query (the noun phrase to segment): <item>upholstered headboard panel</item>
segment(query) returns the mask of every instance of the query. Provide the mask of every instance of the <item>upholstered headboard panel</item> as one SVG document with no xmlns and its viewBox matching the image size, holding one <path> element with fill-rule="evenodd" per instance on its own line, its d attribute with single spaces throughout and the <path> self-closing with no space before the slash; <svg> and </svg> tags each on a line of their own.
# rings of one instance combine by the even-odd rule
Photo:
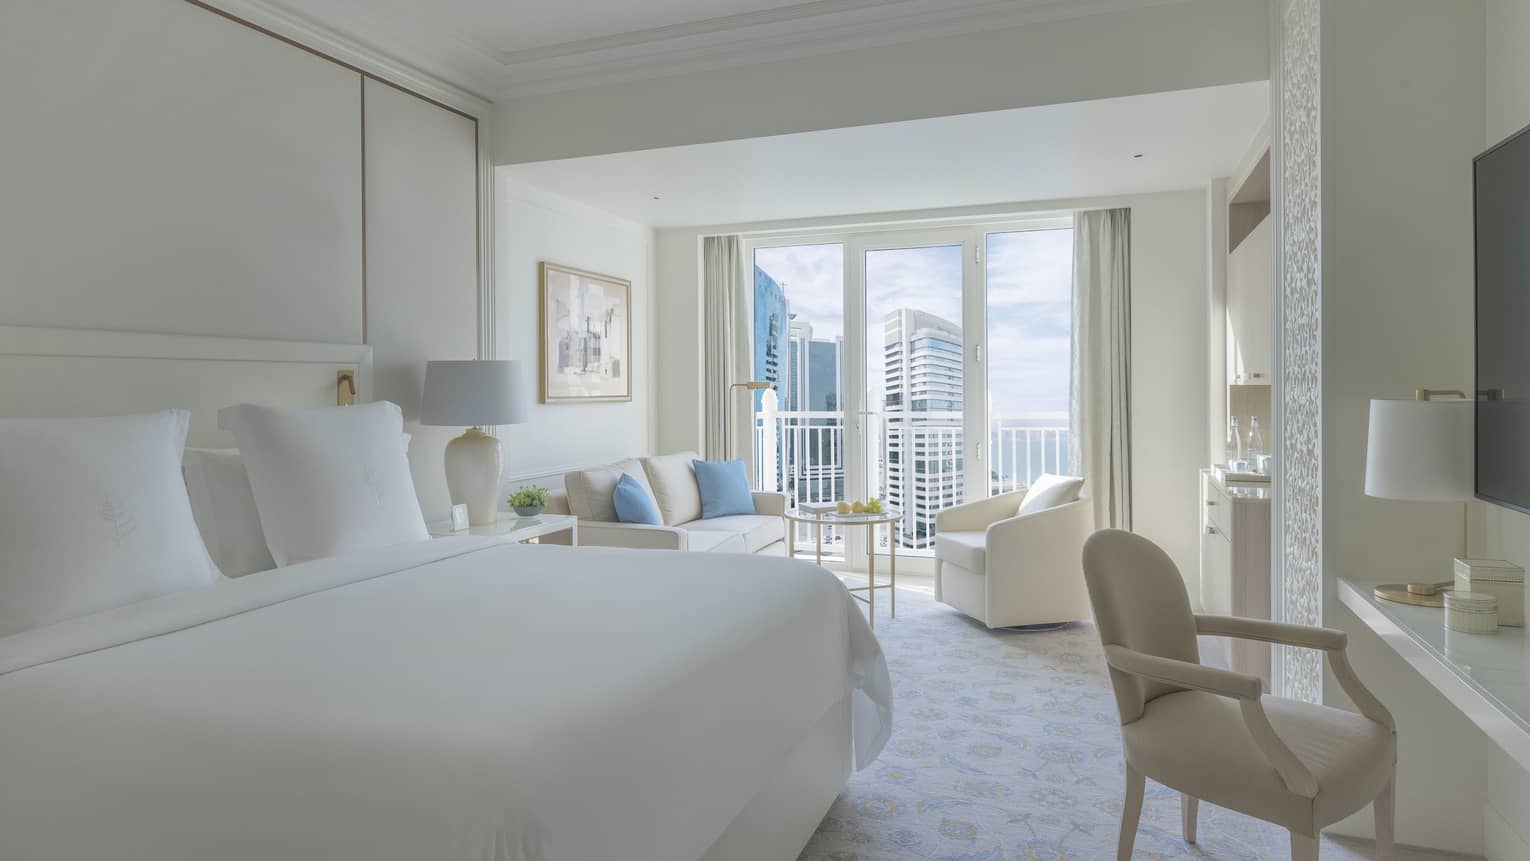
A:
<svg viewBox="0 0 1530 861">
<path fill-rule="evenodd" d="M 126 414 L 171 408 L 190 409 L 193 418 L 187 445 L 205 447 L 232 446 L 232 435 L 217 428 L 217 410 L 236 403 L 251 402 L 291 407 L 335 406 L 338 374 L 346 370 L 355 375 L 358 402 L 371 399 L 371 348 L 365 345 L 316 343 L 72 329 L 0 326 L 0 418 L 67 417 Z"/>
</svg>

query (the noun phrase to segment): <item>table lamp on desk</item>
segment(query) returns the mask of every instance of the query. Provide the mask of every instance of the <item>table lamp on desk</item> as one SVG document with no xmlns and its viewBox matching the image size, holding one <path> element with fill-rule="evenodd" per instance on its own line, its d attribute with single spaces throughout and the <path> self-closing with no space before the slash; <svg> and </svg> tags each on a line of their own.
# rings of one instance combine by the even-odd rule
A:
<svg viewBox="0 0 1530 861">
<path fill-rule="evenodd" d="M 1413 400 L 1372 399 L 1370 405 L 1365 488 L 1366 496 L 1383 499 L 1420 502 L 1457 503 L 1461 505 L 1461 556 L 1467 557 L 1467 505 L 1474 497 L 1473 434 L 1473 402 L 1463 391 L 1418 389 Z M 1442 606 L 1443 592 L 1454 584 L 1451 579 L 1426 582 L 1376 586 L 1375 595 L 1384 600 L 1426 606 Z"/>
</svg>

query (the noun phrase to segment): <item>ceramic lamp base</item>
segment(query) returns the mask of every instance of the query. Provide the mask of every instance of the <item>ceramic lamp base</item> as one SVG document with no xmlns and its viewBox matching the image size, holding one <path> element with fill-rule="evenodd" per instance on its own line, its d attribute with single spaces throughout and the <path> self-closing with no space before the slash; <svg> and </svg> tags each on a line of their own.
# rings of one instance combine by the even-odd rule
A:
<svg viewBox="0 0 1530 861">
<path fill-rule="evenodd" d="M 467 505 L 471 526 L 488 525 L 496 522 L 502 475 L 502 447 L 498 439 L 485 433 L 479 428 L 473 427 L 447 444 L 445 452 L 445 467 L 448 489 L 453 503 Z"/>
</svg>

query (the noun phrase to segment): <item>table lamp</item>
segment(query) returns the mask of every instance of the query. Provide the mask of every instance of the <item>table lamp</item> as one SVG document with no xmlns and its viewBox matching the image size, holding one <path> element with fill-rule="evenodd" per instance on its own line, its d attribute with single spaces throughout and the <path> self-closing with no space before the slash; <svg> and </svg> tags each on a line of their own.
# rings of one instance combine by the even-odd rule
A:
<svg viewBox="0 0 1530 861">
<path fill-rule="evenodd" d="M 1474 499 L 1473 429 L 1474 403 L 1461 391 L 1419 389 L 1414 400 L 1371 399 L 1366 464 L 1365 494 L 1375 498 L 1406 501 L 1458 503 L 1462 505 L 1462 557 L 1467 556 L 1467 503 Z M 1377 597 L 1407 603 L 1437 606 L 1448 581 L 1420 584 L 1389 584 L 1375 589 Z"/>
<path fill-rule="evenodd" d="M 503 458 L 500 440 L 483 432 L 482 427 L 523 423 L 527 416 L 527 398 L 519 360 L 461 360 L 457 361 L 431 361 L 427 363 L 421 417 L 423 425 L 468 427 L 462 435 L 447 443 L 444 460 L 448 488 L 453 504 L 466 504 L 472 526 L 495 523 L 502 478 Z"/>
</svg>

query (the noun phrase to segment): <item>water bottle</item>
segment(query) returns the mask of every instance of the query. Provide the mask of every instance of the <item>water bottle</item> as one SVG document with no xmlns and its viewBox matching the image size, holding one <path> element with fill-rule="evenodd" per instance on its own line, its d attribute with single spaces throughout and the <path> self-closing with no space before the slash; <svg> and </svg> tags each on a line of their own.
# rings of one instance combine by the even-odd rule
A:
<svg viewBox="0 0 1530 861">
<path fill-rule="evenodd" d="M 1256 462 L 1266 453 L 1264 440 L 1259 428 L 1258 416 L 1251 416 L 1246 449 L 1246 456 L 1249 461 Z"/>
</svg>

